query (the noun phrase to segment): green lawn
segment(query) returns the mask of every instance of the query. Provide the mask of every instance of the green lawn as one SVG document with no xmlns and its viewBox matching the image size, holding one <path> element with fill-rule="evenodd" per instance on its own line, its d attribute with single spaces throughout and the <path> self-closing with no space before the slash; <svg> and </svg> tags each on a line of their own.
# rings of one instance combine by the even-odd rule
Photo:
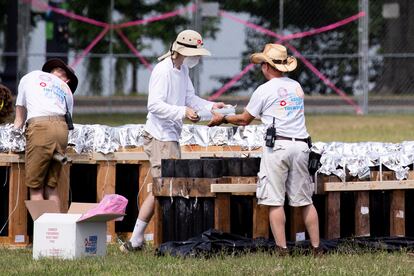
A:
<svg viewBox="0 0 414 276">
<path fill-rule="evenodd" d="M 147 249 L 143 252 L 126 255 L 118 252 L 116 247 L 111 244 L 106 257 L 85 258 L 72 261 L 68 260 L 45 259 L 37 261 L 32 260 L 31 251 L 26 249 L 0 249 L 0 275 L 283 275 L 414 275 L 414 257 L 404 252 L 390 253 L 385 252 L 359 253 L 350 254 L 342 253 L 334 253 L 315 258 L 311 256 L 299 256 L 277 257 L 265 252 L 257 253 L 248 253 L 238 256 L 223 255 L 207 259 L 203 258 L 178 258 L 169 256 L 159 257 L 155 256 L 153 250 Z"/>
</svg>

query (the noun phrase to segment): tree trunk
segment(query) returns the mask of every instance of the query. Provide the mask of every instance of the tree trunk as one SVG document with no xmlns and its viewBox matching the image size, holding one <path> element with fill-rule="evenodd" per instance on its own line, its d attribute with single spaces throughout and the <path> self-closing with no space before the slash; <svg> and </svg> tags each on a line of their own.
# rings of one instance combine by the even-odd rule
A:
<svg viewBox="0 0 414 276">
<path fill-rule="evenodd" d="M 395 18 L 384 18 L 385 29 L 383 41 L 383 51 L 385 55 L 390 54 L 395 54 L 414 53 L 414 15 L 414 2 L 410 0 L 387 0 L 383 2 L 399 4 L 399 17 Z M 414 59 L 400 56 L 392 56 L 384 57 L 382 77 L 377 83 L 377 91 L 381 94 L 397 94 L 408 93 L 414 90 L 414 71 L 412 66 Z"/>
<path fill-rule="evenodd" d="M 4 51 L 10 54 L 12 53 L 16 54 L 17 44 L 17 15 L 18 1 L 7 1 L 7 21 L 5 39 L 5 47 Z M 6 55 L 3 59 L 4 61 L 5 68 L 1 75 L 1 80 L 3 85 L 7 86 L 13 93 L 15 96 L 17 93 L 17 56 Z"/>
<path fill-rule="evenodd" d="M 138 79 L 137 78 L 137 74 L 138 66 L 136 61 L 134 59 L 132 62 L 132 81 L 131 94 L 133 95 L 137 95 L 138 93 L 137 83 Z"/>
</svg>

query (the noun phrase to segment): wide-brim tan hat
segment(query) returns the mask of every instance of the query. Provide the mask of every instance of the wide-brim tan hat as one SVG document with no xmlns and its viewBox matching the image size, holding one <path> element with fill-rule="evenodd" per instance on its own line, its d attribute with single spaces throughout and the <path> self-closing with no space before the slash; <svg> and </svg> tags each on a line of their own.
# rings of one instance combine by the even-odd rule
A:
<svg viewBox="0 0 414 276">
<path fill-rule="evenodd" d="M 66 64 L 63 60 L 56 58 L 51 58 L 53 59 L 49 59 L 44 65 L 43 64 L 42 71 L 49 73 L 55 68 L 61 68 L 65 71 L 69 81 L 68 85 L 71 90 L 72 94 L 74 94 L 76 89 L 78 85 L 78 79 L 75 74 L 73 69 Z"/>
<path fill-rule="evenodd" d="M 271 43 L 265 45 L 263 52 L 257 53 L 252 54 L 250 58 L 252 63 L 259 64 L 265 62 L 269 64 L 273 67 L 282 72 L 289 72 L 295 70 L 297 66 L 297 61 L 295 57 L 287 55 L 287 49 L 283 45 L 277 44 L 269 44 Z"/>
<path fill-rule="evenodd" d="M 203 41 L 202 37 L 198 32 L 191 30 L 184 30 L 178 34 L 176 39 L 173 43 L 169 51 L 160 57 L 159 56 L 158 60 L 162 60 L 169 56 L 171 56 L 173 52 L 177 52 L 184 56 L 210 56 L 211 54 L 207 49 L 203 48 Z"/>
</svg>

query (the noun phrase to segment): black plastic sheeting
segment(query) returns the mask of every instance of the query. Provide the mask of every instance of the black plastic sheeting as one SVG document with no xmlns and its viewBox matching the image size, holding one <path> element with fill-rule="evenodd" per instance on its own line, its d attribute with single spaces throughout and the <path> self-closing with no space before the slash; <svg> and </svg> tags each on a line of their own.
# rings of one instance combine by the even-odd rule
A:
<svg viewBox="0 0 414 276">
<path fill-rule="evenodd" d="M 157 255 L 162 256 L 166 254 L 178 257 L 205 257 L 212 256 L 216 254 L 240 254 L 248 252 L 267 251 L 270 253 L 274 252 L 275 246 L 275 241 L 262 238 L 253 239 L 212 229 L 211 229 L 198 236 L 185 241 L 172 241 L 161 244 L 157 251 Z M 414 238 L 408 237 L 378 237 L 374 238 L 368 237 L 361 237 L 357 238 L 345 238 L 329 240 L 321 240 L 321 246 L 324 253 L 337 252 L 352 252 L 356 250 L 367 250 L 374 251 L 379 250 L 391 252 L 403 250 L 414 251 Z M 310 253 L 310 242 L 308 240 L 296 243 L 288 242 L 289 253 L 305 254 Z"/>
</svg>

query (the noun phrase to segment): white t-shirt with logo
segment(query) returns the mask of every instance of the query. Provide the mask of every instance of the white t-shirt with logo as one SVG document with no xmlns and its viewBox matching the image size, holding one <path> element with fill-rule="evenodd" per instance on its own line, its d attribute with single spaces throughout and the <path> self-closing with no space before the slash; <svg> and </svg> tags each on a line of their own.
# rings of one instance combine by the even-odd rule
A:
<svg viewBox="0 0 414 276">
<path fill-rule="evenodd" d="M 49 116 L 64 115 L 66 112 L 65 98 L 70 114 L 73 110 L 73 95 L 68 85 L 55 75 L 38 70 L 29 73 L 21 78 L 18 88 L 18 93 L 16 101 L 16 105 L 26 107 L 27 111 L 27 120 L 34 117 L 43 116 Z"/>
<path fill-rule="evenodd" d="M 261 117 L 262 122 L 269 127 L 273 122 L 273 118 L 275 118 L 275 126 L 277 135 L 295 138 L 307 138 L 309 135 L 306 129 L 304 111 L 304 93 L 302 87 L 298 82 L 287 77 L 283 77 L 279 78 L 273 78 L 258 87 L 254 92 L 246 108 L 246 109 L 253 117 Z"/>
</svg>

